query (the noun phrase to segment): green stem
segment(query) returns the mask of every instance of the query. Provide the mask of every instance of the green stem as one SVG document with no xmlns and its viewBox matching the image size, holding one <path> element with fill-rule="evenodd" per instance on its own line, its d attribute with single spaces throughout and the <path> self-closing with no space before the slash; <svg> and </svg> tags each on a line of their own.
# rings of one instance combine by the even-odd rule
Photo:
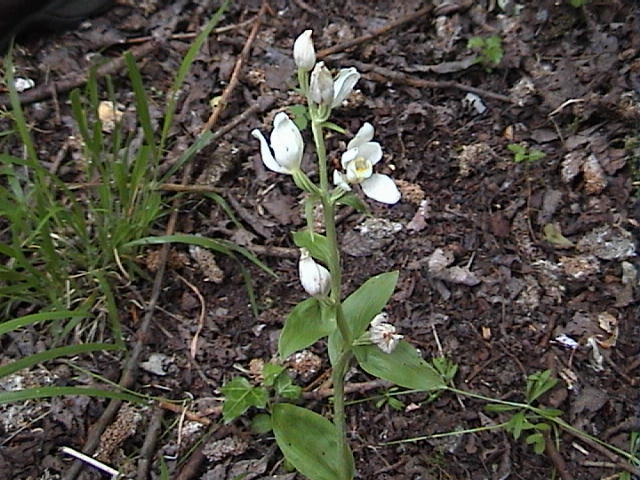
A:
<svg viewBox="0 0 640 480">
<path fill-rule="evenodd" d="M 341 302 L 341 265 L 335 218 L 335 205 L 331 199 L 331 193 L 329 187 L 328 165 L 323 133 L 322 122 L 316 118 L 312 118 L 312 129 L 318 162 L 321 196 L 325 228 L 329 254 L 327 266 L 331 275 L 331 301 L 335 309 L 336 323 L 343 340 L 343 348 L 333 367 L 332 379 L 334 390 L 334 423 L 338 442 L 337 451 L 339 466 L 338 471 L 348 480 L 352 478 L 352 469 L 349 448 L 347 443 L 345 410 L 344 383 L 346 373 L 353 355 L 352 350 L 352 335 L 343 313 Z"/>
</svg>

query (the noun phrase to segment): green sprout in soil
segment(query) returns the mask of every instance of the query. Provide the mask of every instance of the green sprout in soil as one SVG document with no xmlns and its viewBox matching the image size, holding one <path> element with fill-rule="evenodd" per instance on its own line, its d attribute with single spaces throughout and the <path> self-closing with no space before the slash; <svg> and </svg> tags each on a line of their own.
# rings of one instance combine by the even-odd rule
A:
<svg viewBox="0 0 640 480">
<path fill-rule="evenodd" d="M 515 163 L 527 163 L 525 164 L 534 163 L 543 158 L 547 155 L 540 150 L 534 149 L 530 149 L 525 145 L 512 143 L 507 146 L 507 149 L 513 153 L 514 155 L 513 159 Z"/>
<path fill-rule="evenodd" d="M 487 70 L 491 70 L 499 65 L 504 55 L 504 52 L 502 46 L 502 39 L 496 35 L 486 37 L 473 37 L 468 40 L 467 46 L 477 52 L 478 52 L 478 57 L 477 62 L 482 64 Z"/>
</svg>

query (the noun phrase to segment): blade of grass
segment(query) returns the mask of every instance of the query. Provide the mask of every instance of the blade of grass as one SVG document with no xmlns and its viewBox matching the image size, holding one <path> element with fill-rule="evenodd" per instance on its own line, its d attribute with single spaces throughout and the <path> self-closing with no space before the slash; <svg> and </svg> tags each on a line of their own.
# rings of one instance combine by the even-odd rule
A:
<svg viewBox="0 0 640 480">
<path fill-rule="evenodd" d="M 229 0 L 225 0 L 212 17 L 204 29 L 198 35 L 187 52 L 178 70 L 176 77 L 167 97 L 168 99 L 162 131 L 159 144 L 159 151 L 163 151 L 172 126 L 179 92 L 189 71 L 192 64 L 205 41 L 216 26 L 229 5 Z"/>
<path fill-rule="evenodd" d="M 69 311 L 55 311 L 51 312 L 42 312 L 35 314 L 28 315 L 5 322 L 0 323 L 0 335 L 16 330 L 16 329 L 42 322 L 67 319 L 69 318 L 86 317 L 87 313 L 83 312 Z"/>
<path fill-rule="evenodd" d="M 87 344 L 83 344 L 60 347 L 51 349 L 19 359 L 1 367 L 0 368 L 0 379 L 22 369 L 30 367 L 43 362 L 64 356 L 77 355 L 82 353 L 111 350 L 122 350 L 118 345 L 101 343 L 91 343 Z"/>
<path fill-rule="evenodd" d="M 97 397 L 115 399 L 140 404 L 146 401 L 135 396 L 118 392 L 94 388 L 76 387 L 39 387 L 29 389 L 7 392 L 0 392 L 0 404 L 11 403 L 33 399 L 46 398 L 68 395 L 85 395 L 93 397 Z"/>
</svg>

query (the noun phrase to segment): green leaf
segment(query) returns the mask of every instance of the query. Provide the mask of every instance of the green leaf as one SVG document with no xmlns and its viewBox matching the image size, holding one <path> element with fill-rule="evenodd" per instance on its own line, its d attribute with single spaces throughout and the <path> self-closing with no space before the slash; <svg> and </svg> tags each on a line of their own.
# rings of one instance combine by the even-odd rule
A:
<svg viewBox="0 0 640 480">
<path fill-rule="evenodd" d="M 260 413 L 255 416 L 251 421 L 251 428 L 254 433 L 259 434 L 264 434 L 270 432 L 272 429 L 272 422 L 271 415 L 264 413 Z"/>
<path fill-rule="evenodd" d="M 556 223 L 549 223 L 544 226 L 543 230 L 544 234 L 544 240 L 559 248 L 570 248 L 576 245 L 564 236 L 558 224 Z"/>
<path fill-rule="evenodd" d="M 544 439 L 543 434 L 539 433 L 534 433 L 526 437 L 525 442 L 530 445 L 533 445 L 534 451 L 537 454 L 542 454 L 545 449 L 545 443 Z"/>
<path fill-rule="evenodd" d="M 367 206 L 358 196 L 353 193 L 346 193 L 336 200 L 338 204 L 346 205 L 352 207 L 357 211 L 361 213 L 368 213 L 369 210 Z"/>
<path fill-rule="evenodd" d="M 526 395 L 527 403 L 531 404 L 532 403 L 549 390 L 553 388 L 557 383 L 557 379 L 553 378 L 551 370 L 548 369 L 541 372 L 537 372 L 531 375 L 527 378 Z"/>
<path fill-rule="evenodd" d="M 335 318 L 326 315 L 322 315 L 322 308 L 319 301 L 313 297 L 298 303 L 287 317 L 285 324 L 279 339 L 278 351 L 281 358 L 284 359 L 296 351 L 303 349 L 311 345 L 321 338 L 328 335 L 336 328 L 335 323 Z"/>
<path fill-rule="evenodd" d="M 314 259 L 318 260 L 326 265 L 329 265 L 329 259 L 331 256 L 327 238 L 325 236 L 306 230 L 293 233 L 293 239 L 295 244 L 300 248 L 306 248 Z"/>
<path fill-rule="evenodd" d="M 308 117 L 307 108 L 303 105 L 295 105 L 287 107 L 292 115 L 294 124 L 297 126 L 299 130 L 303 130 L 307 127 L 308 123 Z"/>
<path fill-rule="evenodd" d="M 349 325 L 354 339 L 360 337 L 364 332 L 373 318 L 381 312 L 391 297 L 395 288 L 398 278 L 399 272 L 395 271 L 378 275 L 370 278 L 360 287 L 344 300 L 343 305 L 343 312 L 348 325 Z"/>
<path fill-rule="evenodd" d="M 275 384 L 277 377 L 281 375 L 284 371 L 286 367 L 272 363 L 268 363 L 264 365 L 263 372 L 263 385 L 271 387 Z"/>
<path fill-rule="evenodd" d="M 326 121 L 322 123 L 322 127 L 325 128 L 335 131 L 344 135 L 348 134 L 347 130 L 340 126 L 332 122 Z"/>
<path fill-rule="evenodd" d="M 270 275 L 278 277 L 273 271 L 263 263 L 252 253 L 246 249 L 231 242 L 223 239 L 215 239 L 196 235 L 184 234 L 176 234 L 172 235 L 167 235 L 141 238 L 137 240 L 126 243 L 123 247 L 129 247 L 145 245 L 155 245 L 169 243 L 181 243 L 200 246 L 226 255 L 230 255 L 234 252 L 238 253 L 246 258 Z"/>
<path fill-rule="evenodd" d="M 355 468 L 351 451 L 347 452 L 350 458 L 349 472 L 340 472 L 336 459 L 339 454 L 338 449 L 337 433 L 334 425 L 324 417 L 310 410 L 289 404 L 280 403 L 274 405 L 272 417 L 273 429 L 278 446 L 287 460 L 302 474 L 312 480 L 352 480 Z"/>
<path fill-rule="evenodd" d="M 500 404 L 489 404 L 485 406 L 485 410 L 489 412 L 504 412 L 516 410 L 520 408 L 520 407 L 513 406 Z"/>
<path fill-rule="evenodd" d="M 547 418 L 555 418 L 563 415 L 564 412 L 562 410 L 551 408 L 543 408 L 539 410 L 541 414 L 542 415 Z"/>
<path fill-rule="evenodd" d="M 361 368 L 373 376 L 387 380 L 406 388 L 427 391 L 444 388 L 446 385 L 441 376 L 423 359 L 415 348 L 405 341 L 401 340 L 393 352 L 386 354 L 375 345 L 357 346 L 353 347 L 356 358 Z"/>
<path fill-rule="evenodd" d="M 268 393 L 263 387 L 253 387 L 245 377 L 236 377 L 224 385 L 221 390 L 225 397 L 223 407 L 223 417 L 226 423 L 230 422 L 241 415 L 252 407 L 265 408 L 268 398 Z"/>
<path fill-rule="evenodd" d="M 449 382 L 453 380 L 458 370 L 458 365 L 454 363 L 446 357 L 434 357 L 431 362 L 436 371 L 441 375 L 446 382 Z"/>
<path fill-rule="evenodd" d="M 298 385 L 294 385 L 288 375 L 284 374 L 279 377 L 275 387 L 276 393 L 280 396 L 291 400 L 295 400 L 299 398 L 302 392 L 302 388 Z"/>
</svg>

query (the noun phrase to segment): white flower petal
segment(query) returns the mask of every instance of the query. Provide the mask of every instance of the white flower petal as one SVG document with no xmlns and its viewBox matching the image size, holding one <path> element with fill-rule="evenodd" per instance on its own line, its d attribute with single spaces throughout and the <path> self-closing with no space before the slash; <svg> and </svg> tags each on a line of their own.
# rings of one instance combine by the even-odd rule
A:
<svg viewBox="0 0 640 480">
<path fill-rule="evenodd" d="M 334 94 L 334 83 L 330 72 L 323 62 L 318 62 L 315 66 L 311 74 L 309 92 L 309 96 L 313 102 L 319 105 L 330 106 L 332 102 Z"/>
<path fill-rule="evenodd" d="M 341 69 L 334 83 L 334 97 L 331 106 L 333 108 L 340 106 L 344 100 L 348 97 L 360 77 L 359 72 L 353 67 L 345 69 Z"/>
<path fill-rule="evenodd" d="M 397 203 L 400 199 L 401 195 L 394 182 L 389 176 L 381 174 L 374 174 L 361 183 L 362 189 L 366 196 L 382 203 L 391 204 Z"/>
<path fill-rule="evenodd" d="M 278 173 L 289 173 L 288 169 L 281 166 L 275 159 L 264 136 L 258 129 L 254 129 L 251 133 L 252 136 L 260 141 L 260 145 L 261 157 L 263 162 L 267 168 Z"/>
<path fill-rule="evenodd" d="M 358 150 L 357 148 L 353 148 L 344 152 L 341 157 L 341 164 L 344 170 L 345 169 L 346 169 L 349 163 L 356 159 L 358 155 Z"/>
<path fill-rule="evenodd" d="M 358 147 L 358 157 L 362 157 L 366 159 L 371 165 L 375 165 L 381 160 L 383 155 L 381 145 L 377 142 L 366 142 Z"/>
<path fill-rule="evenodd" d="M 337 170 L 334 170 L 333 175 L 333 184 L 341 188 L 346 191 L 350 191 L 352 189 L 351 188 L 347 180 L 347 178 L 345 174 Z"/>
<path fill-rule="evenodd" d="M 288 174 L 294 169 L 299 168 L 302 158 L 304 145 L 301 133 L 294 123 L 284 112 L 279 112 L 274 119 L 274 128 L 271 134 L 270 141 L 271 147 L 274 151 L 275 159 L 280 166 L 286 169 Z"/>
<path fill-rule="evenodd" d="M 305 71 L 309 71 L 313 69 L 316 61 L 316 56 L 313 42 L 311 38 L 312 30 L 307 30 L 300 34 L 294 43 L 293 54 L 295 62 L 298 68 Z"/>
<path fill-rule="evenodd" d="M 302 248 L 299 263 L 299 274 L 301 283 L 306 292 L 310 295 L 323 297 L 327 296 L 331 288 L 331 279 L 330 272 L 323 266 L 315 262 L 307 250 Z"/>
<path fill-rule="evenodd" d="M 369 122 L 365 122 L 356 134 L 347 145 L 347 149 L 355 148 L 363 144 L 372 140 L 374 135 L 374 128 Z"/>
</svg>

